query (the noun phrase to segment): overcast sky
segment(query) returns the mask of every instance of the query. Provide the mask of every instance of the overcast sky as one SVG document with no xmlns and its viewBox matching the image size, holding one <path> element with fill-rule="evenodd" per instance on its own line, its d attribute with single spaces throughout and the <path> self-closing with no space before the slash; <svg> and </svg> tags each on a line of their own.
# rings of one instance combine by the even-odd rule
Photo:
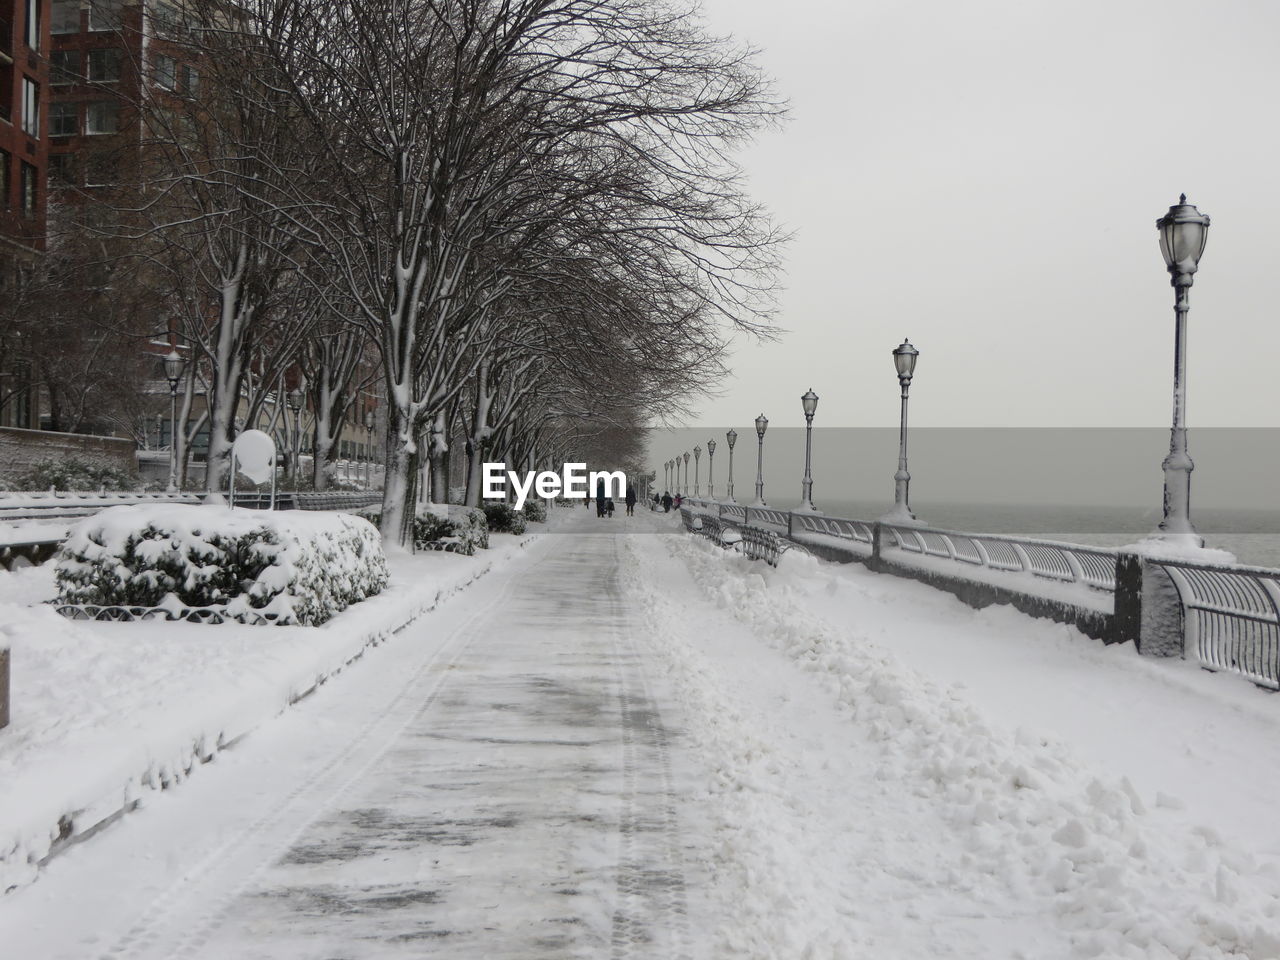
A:
<svg viewBox="0 0 1280 960">
<path fill-rule="evenodd" d="M 791 104 L 791 120 L 741 157 L 754 195 L 794 232 L 778 322 L 790 332 L 777 344 L 737 346 L 723 397 L 701 404 L 690 424 L 744 431 L 762 409 L 777 427 L 803 424 L 799 396 L 810 386 L 821 396 L 817 424 L 824 426 L 886 426 L 897 421 L 899 399 L 889 351 L 907 336 L 921 352 L 912 398 L 913 426 L 1158 426 L 1170 423 L 1173 330 L 1172 292 L 1159 250 L 1155 222 L 1182 192 L 1214 221 L 1190 301 L 1189 426 L 1280 426 L 1280 328 L 1273 305 L 1280 291 L 1280 4 L 1266 0 L 1078 0 L 1068 3 L 1033 0 L 703 0 L 709 26 L 760 48 L 759 61 Z"/>
</svg>

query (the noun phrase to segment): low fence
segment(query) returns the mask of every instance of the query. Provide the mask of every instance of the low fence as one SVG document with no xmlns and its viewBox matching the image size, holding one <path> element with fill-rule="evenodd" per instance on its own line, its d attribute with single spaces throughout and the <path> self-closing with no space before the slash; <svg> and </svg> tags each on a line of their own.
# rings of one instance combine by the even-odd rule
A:
<svg viewBox="0 0 1280 960">
<path fill-rule="evenodd" d="M 861 562 L 876 571 L 917 579 L 954 594 L 975 607 L 1006 602 L 1032 615 L 1073 623 L 1089 635 L 1109 642 L 1133 642 L 1148 655 L 1193 657 L 1206 669 L 1233 671 L 1268 689 L 1280 689 L 1280 570 L 1148 556 L 1125 551 L 1029 538 L 961 532 L 843 518 L 686 498 L 681 507 L 686 529 L 714 536 L 717 542 L 740 541 L 746 555 L 772 563 L 792 544 L 831 560 Z"/>
</svg>

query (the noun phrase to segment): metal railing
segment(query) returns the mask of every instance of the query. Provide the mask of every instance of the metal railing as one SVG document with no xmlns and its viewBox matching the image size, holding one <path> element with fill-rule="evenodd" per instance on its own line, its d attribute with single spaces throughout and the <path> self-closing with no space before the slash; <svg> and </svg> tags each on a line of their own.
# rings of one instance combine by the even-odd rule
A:
<svg viewBox="0 0 1280 960">
<path fill-rule="evenodd" d="M 1166 571 L 1178 592 L 1183 611 L 1184 652 L 1195 655 L 1206 669 L 1239 672 L 1258 685 L 1280 690 L 1280 570 L 1239 566 L 1211 566 L 1171 560 L 1150 560 Z"/>
<path fill-rule="evenodd" d="M 725 530 L 739 531 L 745 555 L 774 564 L 790 539 L 809 546 L 828 538 L 848 544 L 843 548 L 852 559 L 875 560 L 879 569 L 888 571 L 913 569 L 939 572 L 953 581 L 996 586 L 1016 595 L 1117 614 L 1120 603 L 1117 569 L 1122 556 L 1133 562 L 1132 569 L 1163 568 L 1175 588 L 1181 611 L 1181 651 L 1208 669 L 1235 672 L 1264 687 L 1280 690 L 1280 569 L 1142 557 L 1122 550 L 1021 537 L 960 532 L 927 527 L 907 526 L 685 498 L 680 507 L 686 528 L 713 537 L 723 544 Z M 1152 608 L 1141 616 L 1167 617 L 1169 608 L 1153 597 L 1146 597 L 1141 576 L 1135 581 L 1126 573 L 1125 605 Z M 1065 593 L 1054 585 L 1083 588 Z M 1115 635 L 1112 639 L 1134 639 L 1129 635 Z"/>
<path fill-rule="evenodd" d="M 924 527 L 910 527 L 881 524 L 882 535 L 881 548 L 889 547 L 924 557 L 932 557 L 1006 573 L 1028 573 L 1037 578 L 1064 583 L 1079 583 L 1101 592 L 1115 593 L 1115 567 L 1118 550 L 1027 538 L 956 532 Z"/>
</svg>

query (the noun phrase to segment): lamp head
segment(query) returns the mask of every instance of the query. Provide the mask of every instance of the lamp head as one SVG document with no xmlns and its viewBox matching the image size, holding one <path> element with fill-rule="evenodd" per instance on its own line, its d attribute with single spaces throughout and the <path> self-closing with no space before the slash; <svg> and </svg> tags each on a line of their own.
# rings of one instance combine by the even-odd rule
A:
<svg viewBox="0 0 1280 960">
<path fill-rule="evenodd" d="M 1161 251 L 1174 286 L 1190 286 L 1206 244 L 1210 218 L 1200 213 L 1195 206 L 1186 203 L 1186 196 L 1182 193 L 1179 203 L 1171 206 L 1165 216 L 1157 221 Z"/>
<path fill-rule="evenodd" d="M 185 359 L 178 353 L 176 349 L 172 349 L 164 358 L 163 363 L 165 376 L 172 386 L 176 385 L 177 381 L 181 379 L 185 365 Z"/>
<path fill-rule="evenodd" d="M 736 430 L 731 429 L 726 432 L 726 440 L 731 451 L 733 449 L 738 435 Z"/>
<path fill-rule="evenodd" d="M 893 352 L 896 370 L 900 381 L 908 382 L 912 379 L 919 352 L 905 338 L 903 342 Z"/>
<path fill-rule="evenodd" d="M 806 418 L 812 418 L 815 414 L 819 398 L 817 394 L 810 388 L 801 398 L 804 412 Z"/>
<path fill-rule="evenodd" d="M 755 419 L 755 424 L 758 436 L 762 440 L 767 428 L 768 421 L 763 413 Z"/>
<path fill-rule="evenodd" d="M 713 439 L 709 439 L 707 442 L 707 447 L 709 456 L 713 456 L 716 448 L 716 441 Z"/>
</svg>

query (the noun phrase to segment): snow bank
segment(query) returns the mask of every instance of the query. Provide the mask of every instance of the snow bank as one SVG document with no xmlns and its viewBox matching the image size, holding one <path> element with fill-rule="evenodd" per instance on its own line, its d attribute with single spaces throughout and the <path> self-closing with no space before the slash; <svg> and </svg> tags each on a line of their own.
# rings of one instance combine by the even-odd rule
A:
<svg viewBox="0 0 1280 960">
<path fill-rule="evenodd" d="M 777 569 L 745 561 L 696 539 L 672 537 L 669 548 L 689 569 L 689 580 L 732 617 L 820 681 L 848 711 L 848 720 L 863 732 L 875 758 L 862 774 L 885 786 L 883 802 L 897 809 L 919 808 L 940 816 L 964 855 L 949 883 L 961 889 L 985 890 L 1004 904 L 991 915 L 1053 917 L 1073 956 L 1265 960 L 1280 957 L 1280 871 L 1206 826 L 1192 826 L 1160 816 L 1161 796 L 1145 803 L 1127 779 L 1098 776 L 1061 743 L 994 724 L 959 689 L 943 687 L 907 666 L 858 628 L 857 610 L 848 610 L 840 623 L 815 617 L 806 599 L 814 580 L 823 577 L 819 562 L 794 550 L 784 554 Z M 802 914 L 806 899 L 821 900 L 821 891 L 788 890 Z M 785 853 L 773 844 L 762 847 L 769 860 L 786 862 Z M 1045 943 L 1035 956 L 1064 955 Z M 770 841 L 760 822 L 760 842 Z"/>
<path fill-rule="evenodd" d="M 315 512 L 230 510 L 222 507 L 166 504 L 113 507 L 73 525 L 58 558 L 56 571 L 60 602 L 79 605 L 184 608 L 220 607 L 232 618 L 264 617 L 282 624 L 319 625 L 350 605 L 379 593 L 387 582 L 387 567 L 376 528 L 366 520 L 345 514 Z"/>
</svg>

